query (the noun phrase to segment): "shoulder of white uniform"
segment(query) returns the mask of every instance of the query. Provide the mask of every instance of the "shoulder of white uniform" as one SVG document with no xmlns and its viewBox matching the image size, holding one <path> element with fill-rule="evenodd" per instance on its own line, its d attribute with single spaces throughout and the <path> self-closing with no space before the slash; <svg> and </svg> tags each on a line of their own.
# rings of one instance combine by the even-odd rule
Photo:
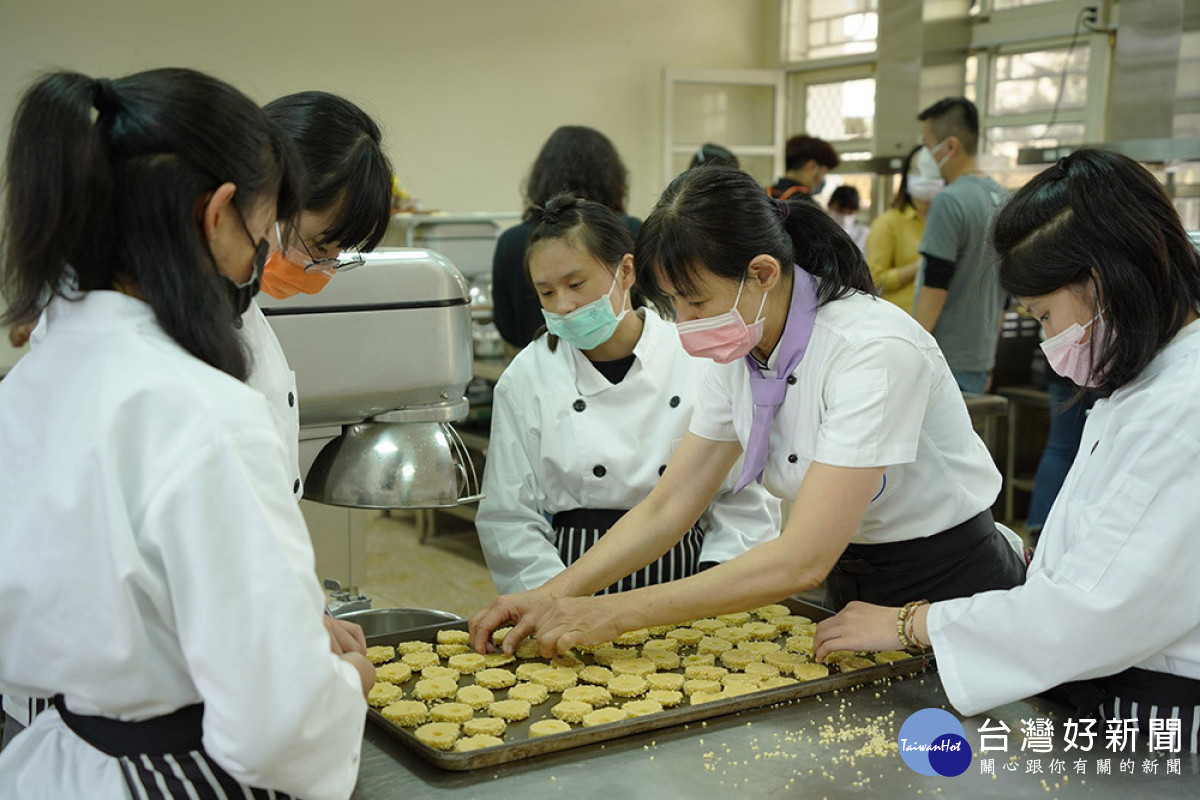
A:
<svg viewBox="0 0 1200 800">
<path fill-rule="evenodd" d="M 570 347 L 560 340 L 556 349 L 552 352 L 548 345 L 548 334 L 544 334 L 532 341 L 516 354 L 501 374 L 496 384 L 496 390 L 511 392 L 529 387 L 544 386 L 547 370 L 553 369 L 555 364 L 564 364 Z"/>
<path fill-rule="evenodd" d="M 849 346 L 857 346 L 883 339 L 892 339 L 916 346 L 920 344 L 920 326 L 900 308 L 879 298 L 860 292 L 827 303 L 820 307 L 813 331 L 821 330 L 826 336 L 842 341 Z"/>
</svg>

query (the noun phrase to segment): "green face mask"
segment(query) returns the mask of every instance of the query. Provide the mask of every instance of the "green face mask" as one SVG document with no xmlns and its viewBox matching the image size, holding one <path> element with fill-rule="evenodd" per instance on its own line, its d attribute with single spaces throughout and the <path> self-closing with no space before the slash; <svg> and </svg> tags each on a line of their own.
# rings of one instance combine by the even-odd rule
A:
<svg viewBox="0 0 1200 800">
<path fill-rule="evenodd" d="M 619 315 L 614 313 L 610 298 L 612 290 L 617 284 L 617 276 L 614 276 L 613 284 L 605 295 L 566 314 L 559 314 L 542 309 L 548 331 L 569 344 L 581 350 L 590 350 L 607 341 L 614 333 L 620 321 L 626 313 L 622 296 L 622 309 Z"/>
</svg>

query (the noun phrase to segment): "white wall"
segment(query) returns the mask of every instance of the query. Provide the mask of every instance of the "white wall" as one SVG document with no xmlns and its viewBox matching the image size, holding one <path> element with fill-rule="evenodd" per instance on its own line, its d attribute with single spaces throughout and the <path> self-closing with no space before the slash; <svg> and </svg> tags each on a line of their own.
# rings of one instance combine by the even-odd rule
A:
<svg viewBox="0 0 1200 800">
<path fill-rule="evenodd" d="M 225 78 L 260 102 L 294 91 L 323 88 L 358 101 L 384 128 L 386 145 L 404 185 L 430 209 L 519 211 L 519 185 L 544 139 L 560 124 L 589 124 L 611 137 L 631 172 L 630 213 L 645 215 L 661 188 L 661 79 L 663 67 L 758 68 L 777 65 L 777 0 L 274 0 L 0 0 L 0 142 L 7 143 L 7 131 L 20 93 L 39 72 L 59 67 L 110 78 L 157 66 L 188 66 Z M 12 363 L 17 355 L 0 335 L 0 368 Z"/>
</svg>

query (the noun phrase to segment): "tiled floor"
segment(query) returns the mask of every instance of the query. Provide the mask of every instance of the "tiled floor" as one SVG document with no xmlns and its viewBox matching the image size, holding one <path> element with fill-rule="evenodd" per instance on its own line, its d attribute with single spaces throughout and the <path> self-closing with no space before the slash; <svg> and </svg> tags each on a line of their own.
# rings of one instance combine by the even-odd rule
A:
<svg viewBox="0 0 1200 800">
<path fill-rule="evenodd" d="M 468 618 L 493 598 L 496 591 L 484 562 L 473 524 L 442 514 L 438 514 L 437 535 L 421 545 L 414 513 L 394 511 L 389 515 L 373 518 L 367 525 L 367 578 L 362 590 L 371 597 L 373 608 L 402 607 L 431 608 L 452 612 Z"/>
</svg>

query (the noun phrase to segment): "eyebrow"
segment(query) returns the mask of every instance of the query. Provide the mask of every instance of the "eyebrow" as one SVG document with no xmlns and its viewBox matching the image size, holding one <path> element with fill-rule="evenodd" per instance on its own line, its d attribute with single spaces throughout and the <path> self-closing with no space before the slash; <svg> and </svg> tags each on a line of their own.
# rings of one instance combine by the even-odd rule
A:
<svg viewBox="0 0 1200 800">
<path fill-rule="evenodd" d="M 569 280 L 579 275 L 585 271 L 582 269 L 576 269 L 562 276 L 559 280 Z M 533 281 L 533 286 L 541 286 L 550 285 L 552 281 Z"/>
</svg>

